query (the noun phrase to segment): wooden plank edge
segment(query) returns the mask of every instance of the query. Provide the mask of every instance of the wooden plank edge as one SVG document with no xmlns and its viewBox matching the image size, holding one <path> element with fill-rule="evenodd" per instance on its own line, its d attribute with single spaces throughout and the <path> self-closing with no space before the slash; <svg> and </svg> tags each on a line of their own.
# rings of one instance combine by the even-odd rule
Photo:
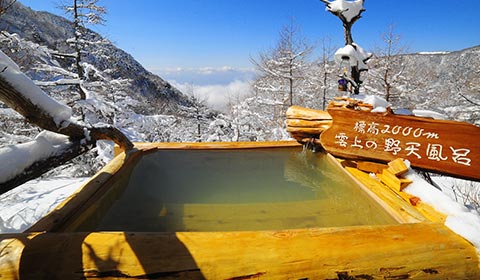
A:
<svg viewBox="0 0 480 280">
<path fill-rule="evenodd" d="M 128 154 L 128 155 L 123 152 L 117 156 L 86 182 L 70 196 L 63 201 L 53 210 L 25 231 L 26 232 L 30 232 L 51 231 L 64 221 L 68 220 L 68 217 L 79 210 L 85 203 L 103 189 L 105 188 L 105 184 L 116 174 L 122 169 L 128 161 L 138 157 L 140 153 L 138 151 Z"/>
<path fill-rule="evenodd" d="M 384 208 L 386 212 L 396 219 L 400 223 L 415 223 L 427 221 L 427 218 L 423 215 L 408 202 L 395 192 L 370 176 L 370 175 L 360 170 L 353 166 L 343 166 L 342 162 L 346 160 L 339 159 L 328 153 L 328 157 L 341 168 L 344 169 L 346 174 L 356 182 L 359 187 L 363 190 L 374 200 Z"/>
<path fill-rule="evenodd" d="M 469 243 L 442 225 L 435 223 L 417 223 L 396 225 L 306 229 L 274 231 L 234 232 L 126 233 L 122 232 L 78 233 L 41 233 L 0 235 L 0 272 L 3 277 L 14 279 L 57 279 L 114 278 L 146 278 L 219 279 L 360 279 L 479 279 L 480 272 L 477 252 Z"/>
<path fill-rule="evenodd" d="M 419 222 L 423 222 L 426 221 L 444 223 L 446 219 L 446 215 L 437 211 L 430 205 L 420 200 L 416 197 L 387 185 L 373 178 L 367 173 L 356 168 L 356 166 L 348 165 L 343 167 L 345 168 L 355 180 L 360 181 L 361 186 L 364 186 L 371 190 L 376 195 L 380 197 L 384 200 L 389 199 L 393 201 L 386 204 L 392 206 L 400 216 L 410 216 Z M 332 154 L 331 156 L 335 159 L 342 165 L 346 160 L 334 157 Z M 395 195 L 396 199 L 393 198 L 389 192 Z M 408 217 L 407 222 L 411 219 Z"/>
<path fill-rule="evenodd" d="M 142 142 L 135 142 L 134 144 L 136 149 L 143 151 L 158 150 L 211 150 L 234 149 L 250 149 L 273 148 L 300 147 L 302 145 L 295 141 L 288 140 L 284 141 L 271 141 L 249 142 L 158 142 L 154 143 Z"/>
</svg>

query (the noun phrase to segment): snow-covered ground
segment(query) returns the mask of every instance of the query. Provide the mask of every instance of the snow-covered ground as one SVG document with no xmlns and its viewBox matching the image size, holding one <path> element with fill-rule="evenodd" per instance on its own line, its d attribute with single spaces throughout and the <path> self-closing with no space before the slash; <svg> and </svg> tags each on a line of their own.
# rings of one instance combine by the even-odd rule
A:
<svg viewBox="0 0 480 280">
<path fill-rule="evenodd" d="M 404 176 L 413 182 L 402 191 L 418 197 L 424 202 L 432 206 L 437 211 L 446 215 L 447 217 L 445 224 L 450 229 L 463 237 L 473 244 L 480 253 L 480 214 L 474 209 L 469 208 L 457 201 L 451 187 L 455 186 L 465 190 L 476 191 L 480 191 L 480 183 L 456 179 L 449 177 L 434 177 L 434 182 L 442 188 L 442 191 L 433 186 L 420 177 L 415 171 L 411 170 Z"/>
<path fill-rule="evenodd" d="M 56 207 L 64 200 L 76 191 L 89 178 L 52 178 L 54 179 L 33 180 L 18 187 L 6 193 L 0 195 L 0 233 L 15 233 L 22 232 L 32 225 L 51 211 Z"/>
</svg>

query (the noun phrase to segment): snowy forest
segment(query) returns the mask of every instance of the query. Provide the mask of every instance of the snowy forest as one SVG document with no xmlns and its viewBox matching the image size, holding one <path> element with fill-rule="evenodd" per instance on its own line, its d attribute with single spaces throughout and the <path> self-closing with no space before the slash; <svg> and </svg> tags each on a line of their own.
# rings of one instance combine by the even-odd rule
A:
<svg viewBox="0 0 480 280">
<path fill-rule="evenodd" d="M 333 46 L 329 38 L 323 38 L 316 45 L 302 35 L 301 28 L 292 21 L 279 30 L 277 44 L 252 59 L 252 65 L 258 70 L 247 97 L 241 99 L 231 98 L 227 108 L 223 113 L 210 108 L 205 101 L 192 94 L 182 93 L 167 81 L 153 74 L 103 36 L 90 30 L 89 25 L 101 23 L 104 10 L 95 8 L 95 17 L 80 21 L 76 19 L 71 7 L 63 7 L 71 18 L 64 18 L 45 12 L 36 12 L 14 0 L 10 7 L 0 10 L 0 50 L 18 65 L 20 69 L 44 91 L 56 100 L 72 109 L 72 115 L 77 123 L 94 126 L 110 125 L 120 129 L 132 142 L 185 142 L 282 140 L 291 138 L 285 129 L 285 113 L 288 106 L 295 105 L 324 110 L 328 101 L 339 94 L 337 81 L 342 70 L 332 59 L 339 46 Z M 435 110 L 450 119 L 480 125 L 480 45 L 453 52 L 425 53 L 409 53 L 393 26 L 388 26 L 380 39 L 383 44 L 369 51 L 372 55 L 368 62 L 369 70 L 363 74 L 361 93 L 382 96 L 396 108 Z M 44 174 L 44 178 L 59 176 L 86 177 L 93 175 L 113 157 L 113 144 L 109 141 L 98 141 L 95 148 L 65 165 Z M 33 125 L 7 105 L 0 103 L 0 147 L 31 141 L 41 133 L 41 129 Z"/>
</svg>

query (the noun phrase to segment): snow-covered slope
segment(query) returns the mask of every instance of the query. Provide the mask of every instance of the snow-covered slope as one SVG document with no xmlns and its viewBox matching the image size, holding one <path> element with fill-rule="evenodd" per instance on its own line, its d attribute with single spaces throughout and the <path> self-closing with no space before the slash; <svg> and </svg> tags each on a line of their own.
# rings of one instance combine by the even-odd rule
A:
<svg viewBox="0 0 480 280">
<path fill-rule="evenodd" d="M 480 46 L 453 52 L 416 53 L 399 56 L 391 66 L 390 77 L 392 98 L 391 102 L 394 106 L 412 109 L 428 109 L 440 112 L 455 120 L 469 122 L 480 125 L 480 69 Z M 364 82 L 366 88 L 369 94 L 385 95 L 385 87 L 379 78 L 383 77 L 385 68 L 375 68 L 375 63 L 383 58 L 373 58 Z"/>
<path fill-rule="evenodd" d="M 17 1 L 13 7 L 0 17 L 0 50 L 15 62 L 23 72 L 53 98 L 73 108 L 73 117 L 90 125 L 107 123 L 119 127 L 132 141 L 195 141 L 198 137 L 198 127 L 206 129 L 216 113 L 183 94 L 163 79 L 149 72 L 130 55 L 117 47 L 109 41 L 91 30 L 86 30 L 85 38 L 88 43 L 82 58 L 82 64 L 86 73 L 86 80 L 79 82 L 74 59 L 60 54 L 71 54 L 75 51 L 66 41 L 74 36 L 71 21 L 49 13 L 33 11 Z M 39 129 L 30 125 L 18 114 L 0 102 L 0 146 L 22 143 L 31 140 L 39 133 Z M 96 154 L 91 154 L 85 158 L 76 161 L 69 172 L 60 174 L 68 175 L 85 176 L 95 173 L 101 163 Z M 86 95 L 85 99 L 81 100 L 78 85 L 80 83 Z M 98 155 L 106 153 L 98 150 Z"/>
<path fill-rule="evenodd" d="M 84 57 L 85 62 L 91 64 L 98 70 L 114 79 L 122 78 L 131 80 L 131 89 L 132 93 L 139 93 L 145 96 L 160 98 L 167 103 L 178 103 L 182 105 L 189 104 L 187 98 L 183 94 L 161 78 L 149 72 L 130 55 L 122 50 L 116 47 L 110 42 L 95 32 L 88 30 L 88 39 L 92 42 L 97 42 L 97 44 L 88 45 L 86 51 L 89 54 Z M 12 34 L 15 33 L 21 38 L 45 47 L 52 53 L 73 53 L 73 48 L 66 43 L 67 39 L 74 37 L 74 31 L 71 22 L 64 18 L 45 12 L 36 12 L 18 2 L 0 18 L 0 29 Z M 20 65 L 29 68 L 31 64 L 18 61 L 14 51 L 10 52 L 2 45 L 2 50 Z M 64 69 L 71 65 L 71 60 L 54 57 Z"/>
</svg>

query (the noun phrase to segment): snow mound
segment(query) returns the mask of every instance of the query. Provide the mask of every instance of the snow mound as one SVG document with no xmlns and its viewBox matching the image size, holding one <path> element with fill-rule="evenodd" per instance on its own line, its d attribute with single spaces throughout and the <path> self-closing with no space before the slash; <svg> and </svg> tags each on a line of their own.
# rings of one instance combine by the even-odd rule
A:
<svg viewBox="0 0 480 280">
<path fill-rule="evenodd" d="M 424 202 L 433 206 L 435 210 L 444 214 L 447 215 L 445 225 L 453 231 L 463 237 L 470 242 L 480 251 L 480 236 L 479 232 L 480 226 L 480 216 L 475 210 L 471 210 L 457 202 L 450 196 L 431 185 L 422 178 L 414 171 L 410 169 L 410 171 L 404 176 L 408 179 L 412 180 L 412 183 L 404 189 L 405 192 L 418 197 Z"/>
<path fill-rule="evenodd" d="M 363 9 L 363 0 L 348 1 L 344 0 L 334 0 L 336 1 L 332 1 L 327 7 L 327 10 L 334 13 L 341 13 L 349 23 L 352 19 L 360 14 Z"/>
<path fill-rule="evenodd" d="M 33 180 L 14 189 L 6 193 L 0 195 L 0 203 L 2 207 L 0 211 L 0 233 L 16 233 L 23 232 L 51 211 L 55 209 L 58 205 L 78 189 L 88 178 L 55 178 L 53 179 Z"/>
<path fill-rule="evenodd" d="M 423 110 L 415 109 L 411 112 L 416 116 L 423 117 L 427 117 L 435 119 L 444 120 L 448 118 L 444 115 L 440 113 L 434 111 L 428 110 Z"/>
<path fill-rule="evenodd" d="M 62 135 L 47 131 L 43 131 L 32 141 L 26 143 L 15 145 L 11 145 L 0 148 L 0 182 L 5 182 L 19 174 L 21 174 L 29 166 L 35 162 L 49 157 L 55 154 L 69 143 L 67 136 Z"/>
<path fill-rule="evenodd" d="M 337 64 L 342 65 L 348 62 L 349 66 L 356 66 L 360 70 L 367 70 L 368 68 L 365 62 L 371 57 L 371 54 L 367 52 L 357 44 L 353 43 L 352 45 L 347 45 L 343 47 L 338 49 L 334 55 L 334 60 Z"/>
</svg>

